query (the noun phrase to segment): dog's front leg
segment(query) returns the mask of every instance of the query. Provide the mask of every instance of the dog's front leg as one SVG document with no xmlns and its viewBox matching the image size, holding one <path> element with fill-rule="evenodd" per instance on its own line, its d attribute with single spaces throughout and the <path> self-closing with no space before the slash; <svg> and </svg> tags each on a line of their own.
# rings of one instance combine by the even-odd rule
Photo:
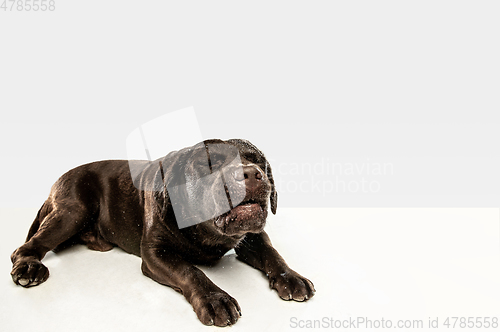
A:
<svg viewBox="0 0 500 332">
<path fill-rule="evenodd" d="M 305 301 L 311 298 L 315 293 L 314 285 L 311 281 L 297 273 L 288 266 L 285 261 L 273 247 L 268 235 L 264 232 L 256 234 L 247 234 L 242 242 L 235 249 L 238 259 L 265 273 L 269 280 L 270 287 L 277 290 L 280 297 L 285 300 Z"/>
<path fill-rule="evenodd" d="M 142 261 L 142 270 L 144 274 L 161 284 L 169 286 L 182 293 L 187 300 L 191 304 L 199 319 L 203 324 L 208 325 L 225 326 L 234 324 L 241 315 L 241 311 L 237 301 L 213 283 L 201 270 L 184 260 L 168 247 L 158 247 L 151 246 L 141 251 Z"/>
</svg>

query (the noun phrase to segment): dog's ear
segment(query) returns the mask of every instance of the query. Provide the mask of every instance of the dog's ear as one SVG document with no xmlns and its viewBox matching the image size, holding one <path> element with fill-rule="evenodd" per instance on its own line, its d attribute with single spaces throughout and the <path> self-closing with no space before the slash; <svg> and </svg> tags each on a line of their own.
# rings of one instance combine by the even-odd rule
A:
<svg viewBox="0 0 500 332">
<path fill-rule="evenodd" d="M 277 206 L 278 195 L 276 189 L 273 176 L 272 173 L 271 167 L 268 161 L 266 161 L 265 171 L 269 181 L 271 185 L 271 191 L 270 200 L 271 210 L 273 214 L 276 214 Z"/>
</svg>

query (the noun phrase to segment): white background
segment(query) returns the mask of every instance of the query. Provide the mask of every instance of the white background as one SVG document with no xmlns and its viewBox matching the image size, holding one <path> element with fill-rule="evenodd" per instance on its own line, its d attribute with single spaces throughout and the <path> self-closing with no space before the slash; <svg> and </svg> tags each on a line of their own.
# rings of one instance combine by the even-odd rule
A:
<svg viewBox="0 0 500 332">
<path fill-rule="evenodd" d="M 379 331 L 498 331 L 493 329 L 460 329 L 458 322 L 455 329 L 446 328 L 444 324 L 448 316 L 453 327 L 453 317 L 478 318 L 484 322 L 484 317 L 500 317 L 499 209 L 423 209 L 339 208 L 335 209 L 307 208 L 278 208 L 278 214 L 270 216 L 266 228 L 274 245 L 296 271 L 313 281 L 317 292 L 313 298 L 305 303 L 282 301 L 274 290 L 270 290 L 265 276 L 260 272 L 236 260 L 234 254 L 226 256 L 213 268 L 201 267 L 210 279 L 236 299 L 241 307 L 243 316 L 231 329 L 237 331 L 298 331 L 292 321 L 303 326 L 309 321 L 326 319 L 345 320 L 363 318 L 373 321 L 390 320 L 394 326 L 389 329 L 370 329 Z M 43 261 L 52 273 L 44 284 L 28 289 L 14 285 L 9 274 L 11 265 L 7 258 L 13 249 L 20 245 L 36 209 L 0 209 L 0 218 L 14 223 L 0 241 L 0 296 L 0 326 L 3 331 L 115 331 L 119 332 L 166 331 L 217 331 L 217 327 L 207 328 L 199 322 L 191 306 L 180 294 L 143 276 L 140 270 L 141 259 L 117 249 L 104 253 L 89 250 L 83 246 L 77 246 L 57 254 L 50 252 Z M 395 329 L 398 320 L 423 321 L 420 329 Z M 439 319 L 439 329 L 428 329 L 429 319 Z M 370 331 L 363 324 L 351 331 Z"/>
<path fill-rule="evenodd" d="M 301 241 L 281 244 L 285 255 L 301 247 L 303 255 L 292 254 L 300 272 L 326 284 L 340 265 L 327 259 L 344 247 L 312 246 L 319 234 L 343 231 L 337 222 L 353 220 L 352 214 L 369 212 L 373 237 L 358 238 L 347 230 L 343 241 L 357 244 L 361 254 L 404 233 L 406 241 L 397 241 L 391 251 L 404 253 L 433 242 L 423 257 L 442 257 L 434 250 L 455 248 L 453 257 L 475 263 L 463 279 L 454 267 L 446 264 L 438 275 L 430 273 L 436 269 L 413 255 L 397 258 L 420 272 L 414 277 L 428 280 L 419 287 L 384 284 L 386 291 L 408 290 L 408 300 L 420 295 L 428 303 L 458 306 L 462 315 L 486 315 L 486 310 L 472 313 L 468 304 L 479 299 L 471 294 L 499 294 L 482 277 L 499 279 L 499 250 L 498 210 L 482 209 L 464 211 L 460 208 L 498 208 L 500 193 L 499 117 L 500 61 L 498 3 L 494 1 L 387 1 L 329 2 L 282 1 L 245 3 L 230 1 L 69 1 L 57 1 L 54 12 L 0 11 L 0 129 L 2 189 L 0 195 L 2 234 L 2 254 L 4 258 L 21 243 L 37 208 L 45 199 L 53 182 L 65 171 L 80 164 L 101 159 L 126 159 L 125 137 L 142 123 L 185 107 L 194 106 L 203 138 L 247 138 L 261 148 L 272 162 L 278 187 L 280 208 L 380 207 L 456 208 L 425 214 L 407 229 L 417 210 L 382 210 L 388 214 L 373 216 L 374 210 L 322 210 L 317 222 L 306 223 L 291 212 L 289 219 L 301 228 L 288 234 L 311 234 Z M 2 270 L 8 295 L 1 319 L 15 325 L 25 312 L 18 306 L 39 291 L 10 288 L 8 261 Z M 355 294 L 352 278 L 334 279 L 336 287 L 348 287 L 345 296 L 331 290 L 310 305 L 323 307 L 321 314 L 335 315 L 336 311 L 324 309 L 332 301 Z M 450 295 L 472 287 L 459 303 L 452 297 L 440 297 L 429 284 L 448 285 Z M 387 267 L 367 271 L 368 278 L 388 277 Z M 374 165 L 391 164 L 390 172 L 375 175 Z M 363 181 L 374 182 L 376 191 L 362 192 L 359 188 Z M 356 264 L 352 249 L 346 249 L 347 264 Z M 407 317 L 417 317 L 414 307 L 402 307 Z M 355 175 L 346 171 L 348 166 L 366 167 Z M 285 327 L 290 316 L 286 310 L 278 315 Z M 343 167 L 334 174 L 320 170 L 335 165 Z M 484 307 L 498 310 L 498 302 L 483 301 Z M 395 260 L 386 256 L 378 259 L 394 268 Z M 463 220 L 464 227 L 456 229 L 452 221 Z M 311 256 L 319 258 L 315 264 L 303 261 Z M 36 318 L 51 320 L 49 311 Z M 183 300 L 175 298 L 167 307 L 175 306 Z M 346 229 L 356 230 L 359 225 L 347 223 Z M 75 295 L 61 295 L 65 304 Z M 401 222 L 395 229 L 383 223 Z M 369 264 L 372 258 L 360 254 L 365 263 Z M 164 130 L 178 131 L 175 123 Z M 84 304 L 96 298 L 77 299 Z M 479 236 L 467 237 L 476 228 Z M 44 305 L 46 292 L 37 301 Z M 120 302 L 113 302 L 119 316 Z M 419 229 L 415 238 L 408 230 Z M 303 314 L 304 318 L 318 318 L 311 314 Z"/>
<path fill-rule="evenodd" d="M 498 5 L 495 1 L 343 2 L 317 1 L 313 3 L 302 1 L 236 3 L 229 1 L 191 2 L 137 1 L 57 1 L 54 12 L 0 12 L 1 62 L 0 89 L 2 168 L 5 189 L 0 193 L 3 206 L 38 206 L 44 200 L 50 186 L 63 172 L 82 163 L 103 159 L 126 158 L 125 140 L 128 134 L 139 125 L 172 111 L 191 106 L 195 108 L 203 138 L 247 138 L 262 149 L 273 162 L 274 168 L 284 170 L 275 176 L 282 184 L 280 202 L 283 206 L 498 207 L 500 199 L 499 111 L 500 63 Z M 314 165 L 323 161 L 330 165 L 391 163 L 394 171 L 380 177 L 373 173 L 350 175 L 344 170 L 332 175 L 305 170 L 289 175 L 291 163 Z M 358 188 L 364 177 L 366 181 L 377 181 L 376 192 L 364 193 Z M 333 191 L 314 188 L 318 182 L 335 184 Z M 356 182 L 345 191 L 338 181 Z M 178 128 L 174 122 L 167 130 L 174 131 Z"/>
</svg>

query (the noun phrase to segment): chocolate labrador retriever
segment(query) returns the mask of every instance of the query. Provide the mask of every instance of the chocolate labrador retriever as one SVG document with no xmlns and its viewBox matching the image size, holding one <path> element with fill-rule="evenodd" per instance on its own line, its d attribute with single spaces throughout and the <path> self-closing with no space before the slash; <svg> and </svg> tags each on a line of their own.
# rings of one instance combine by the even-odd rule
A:
<svg viewBox="0 0 500 332">
<path fill-rule="evenodd" d="M 265 273 L 272 288 L 285 300 L 306 301 L 316 293 L 313 284 L 290 268 L 272 246 L 269 238 L 264 230 L 269 200 L 271 212 L 276 213 L 277 195 L 270 166 L 262 152 L 248 141 L 233 138 L 232 140 L 207 140 L 192 147 L 173 152 L 153 162 L 117 160 L 95 162 L 78 167 L 66 173 L 53 185 L 49 197 L 39 211 L 29 231 L 26 242 L 11 255 L 13 266 L 11 274 L 14 282 L 24 287 L 36 286 L 47 280 L 50 271 L 40 262 L 49 250 L 57 251 L 76 243 L 83 243 L 93 250 L 106 251 L 116 246 L 142 258 L 142 270 L 144 274 L 161 284 L 169 286 L 184 295 L 191 305 L 202 323 L 208 325 L 225 326 L 234 324 L 242 314 L 237 301 L 207 278 L 194 264 L 212 264 L 234 247 L 238 259 Z"/>
</svg>

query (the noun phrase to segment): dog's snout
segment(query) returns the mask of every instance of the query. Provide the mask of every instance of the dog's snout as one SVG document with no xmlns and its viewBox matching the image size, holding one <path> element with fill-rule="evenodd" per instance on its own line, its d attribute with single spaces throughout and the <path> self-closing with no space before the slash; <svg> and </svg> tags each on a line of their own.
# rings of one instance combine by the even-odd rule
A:
<svg viewBox="0 0 500 332">
<path fill-rule="evenodd" d="M 262 178 L 262 174 L 259 168 L 255 166 L 241 166 L 243 167 L 239 167 L 233 172 L 234 177 L 237 181 L 241 181 L 245 180 L 250 181 L 261 180 Z"/>
<path fill-rule="evenodd" d="M 250 165 L 245 165 L 238 168 L 234 173 L 234 177 L 236 181 L 245 181 L 245 186 L 248 188 L 255 188 L 259 186 L 261 181 L 263 177 L 262 171 L 256 166 Z"/>
</svg>

